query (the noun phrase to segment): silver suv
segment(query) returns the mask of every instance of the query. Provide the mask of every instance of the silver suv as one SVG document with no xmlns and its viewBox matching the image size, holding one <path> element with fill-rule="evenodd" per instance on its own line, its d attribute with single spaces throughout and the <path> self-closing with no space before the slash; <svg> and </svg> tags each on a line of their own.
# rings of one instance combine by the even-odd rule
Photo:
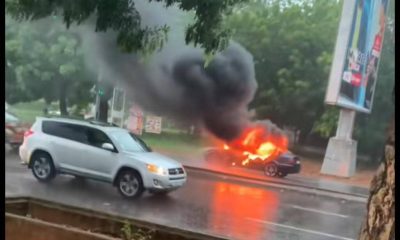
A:
<svg viewBox="0 0 400 240">
<path fill-rule="evenodd" d="M 186 182 L 186 173 L 181 163 L 160 154 L 153 152 L 141 139 L 124 129 L 104 124 L 67 119 L 37 118 L 31 129 L 25 133 L 24 140 L 19 152 L 22 162 L 28 166 L 38 181 L 47 182 L 51 180 L 58 174 L 67 174 L 112 183 L 124 197 L 131 198 L 138 197 L 146 190 L 152 193 L 167 193 L 180 187 Z"/>
</svg>

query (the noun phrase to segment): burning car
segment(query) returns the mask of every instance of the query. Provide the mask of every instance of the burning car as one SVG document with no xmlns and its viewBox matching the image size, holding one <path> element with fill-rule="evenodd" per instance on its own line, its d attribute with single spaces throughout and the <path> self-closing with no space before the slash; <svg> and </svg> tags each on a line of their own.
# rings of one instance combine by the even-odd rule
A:
<svg viewBox="0 0 400 240">
<path fill-rule="evenodd" d="M 237 138 L 231 141 L 218 146 L 206 149 L 205 158 L 208 161 L 226 165 L 239 166 L 262 169 L 267 176 L 276 177 L 284 177 L 288 174 L 296 173 L 300 172 L 301 165 L 299 157 L 296 156 L 288 150 L 288 142 L 287 138 L 283 132 L 269 121 L 254 123 L 252 126 L 248 128 Z"/>
</svg>

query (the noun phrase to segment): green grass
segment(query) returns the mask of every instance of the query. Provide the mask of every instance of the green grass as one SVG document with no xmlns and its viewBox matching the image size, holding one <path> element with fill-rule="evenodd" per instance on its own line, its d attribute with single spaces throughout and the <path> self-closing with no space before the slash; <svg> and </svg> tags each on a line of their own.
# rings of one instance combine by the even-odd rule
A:
<svg viewBox="0 0 400 240">
<path fill-rule="evenodd" d="M 198 137 L 193 136 L 184 134 L 169 133 L 155 134 L 144 133 L 141 137 L 149 146 L 153 148 L 160 149 L 177 152 L 184 153 L 196 152 L 201 151 L 202 148 L 206 146 L 204 142 Z"/>
<path fill-rule="evenodd" d="M 43 109 L 46 103 L 42 100 L 37 100 L 39 101 L 26 102 L 18 103 L 11 106 L 10 107 L 9 111 L 17 116 L 21 121 L 32 124 L 38 116 L 43 116 Z M 50 106 L 50 110 L 58 110 L 58 104 L 57 102 L 53 102 Z"/>
<path fill-rule="evenodd" d="M 10 112 L 14 114 L 24 122 L 30 123 L 34 122 L 36 117 L 38 116 L 42 116 L 43 113 L 42 110 L 44 106 L 44 101 L 40 101 L 28 102 L 20 103 L 10 106 Z"/>
</svg>

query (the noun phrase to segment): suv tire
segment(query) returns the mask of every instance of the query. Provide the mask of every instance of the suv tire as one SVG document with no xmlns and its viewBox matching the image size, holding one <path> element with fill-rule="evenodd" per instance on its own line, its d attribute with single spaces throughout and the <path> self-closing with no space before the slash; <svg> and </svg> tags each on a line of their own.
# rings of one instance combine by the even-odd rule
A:
<svg viewBox="0 0 400 240">
<path fill-rule="evenodd" d="M 118 177 L 116 183 L 116 187 L 117 187 L 120 194 L 124 197 L 129 199 L 133 199 L 138 197 L 141 196 L 144 191 L 143 182 L 141 176 L 136 171 L 132 170 L 122 170 L 118 175 Z"/>
<path fill-rule="evenodd" d="M 40 182 L 48 182 L 52 180 L 56 175 L 56 171 L 51 157 L 48 153 L 42 152 L 38 152 L 33 155 L 31 161 L 31 166 L 32 172 L 35 178 Z"/>
</svg>

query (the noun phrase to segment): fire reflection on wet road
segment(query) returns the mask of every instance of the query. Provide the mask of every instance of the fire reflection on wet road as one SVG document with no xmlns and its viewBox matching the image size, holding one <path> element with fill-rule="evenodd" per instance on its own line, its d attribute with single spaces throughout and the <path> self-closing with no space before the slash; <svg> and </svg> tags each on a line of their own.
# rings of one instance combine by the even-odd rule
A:
<svg viewBox="0 0 400 240">
<path fill-rule="evenodd" d="M 213 192 L 211 202 L 210 209 L 213 214 L 209 221 L 209 229 L 218 232 L 222 230 L 225 231 L 233 236 L 242 235 L 250 236 L 255 239 L 263 239 L 260 237 L 268 235 L 264 228 L 258 224 L 255 224 L 251 222 L 243 222 L 243 219 L 251 218 L 258 219 L 262 219 L 270 221 L 274 221 L 279 204 L 277 193 L 265 191 L 261 189 L 252 188 L 235 184 L 221 182 L 217 182 L 213 188 Z"/>
</svg>

